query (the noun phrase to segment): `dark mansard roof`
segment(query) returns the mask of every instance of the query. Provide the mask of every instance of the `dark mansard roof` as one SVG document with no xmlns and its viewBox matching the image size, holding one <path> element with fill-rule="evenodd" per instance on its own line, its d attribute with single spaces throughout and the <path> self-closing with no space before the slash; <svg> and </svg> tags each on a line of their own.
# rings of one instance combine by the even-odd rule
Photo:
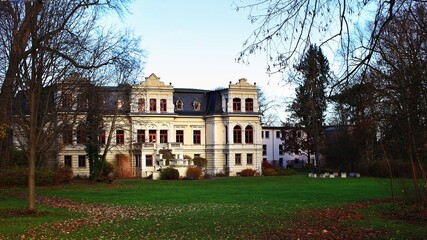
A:
<svg viewBox="0 0 427 240">
<path fill-rule="evenodd" d="M 175 107 L 175 113 L 181 115 L 192 115 L 199 116 L 217 114 L 222 114 L 221 101 L 221 96 L 219 91 L 213 91 L 196 89 L 180 88 L 175 88 L 173 96 L 173 103 L 176 105 L 179 100 L 183 102 L 183 109 L 178 111 Z M 194 109 L 194 104 L 196 101 L 200 103 L 200 110 Z"/>
</svg>

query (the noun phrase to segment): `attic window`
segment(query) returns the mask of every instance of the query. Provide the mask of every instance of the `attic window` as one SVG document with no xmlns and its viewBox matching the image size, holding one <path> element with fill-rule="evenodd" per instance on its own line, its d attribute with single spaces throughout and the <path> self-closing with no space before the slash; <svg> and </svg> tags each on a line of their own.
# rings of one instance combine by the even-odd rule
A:
<svg viewBox="0 0 427 240">
<path fill-rule="evenodd" d="M 176 103 L 176 110 L 181 111 L 183 110 L 183 101 L 181 100 L 177 100 Z"/>
<path fill-rule="evenodd" d="M 200 111 L 200 102 L 196 100 L 193 102 L 193 107 L 194 111 Z"/>
</svg>

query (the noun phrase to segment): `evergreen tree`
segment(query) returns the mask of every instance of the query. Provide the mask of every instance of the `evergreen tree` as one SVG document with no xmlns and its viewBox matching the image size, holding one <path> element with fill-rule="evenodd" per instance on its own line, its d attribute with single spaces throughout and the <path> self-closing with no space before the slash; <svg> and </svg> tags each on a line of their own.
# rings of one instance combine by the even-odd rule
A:
<svg viewBox="0 0 427 240">
<path fill-rule="evenodd" d="M 324 113 L 327 107 L 327 98 L 325 92 L 329 82 L 329 64 L 327 59 L 323 54 L 320 48 L 315 45 L 310 45 L 308 50 L 300 62 L 300 63 L 294 66 L 298 73 L 298 76 L 301 80 L 299 85 L 296 90 L 296 97 L 290 107 L 292 112 L 292 116 L 296 121 L 298 125 L 306 128 L 307 136 L 309 143 L 312 139 L 315 157 L 315 164 L 318 168 L 320 149 L 320 137 L 324 120 Z M 310 153 L 308 153 L 308 157 L 310 158 Z"/>
</svg>

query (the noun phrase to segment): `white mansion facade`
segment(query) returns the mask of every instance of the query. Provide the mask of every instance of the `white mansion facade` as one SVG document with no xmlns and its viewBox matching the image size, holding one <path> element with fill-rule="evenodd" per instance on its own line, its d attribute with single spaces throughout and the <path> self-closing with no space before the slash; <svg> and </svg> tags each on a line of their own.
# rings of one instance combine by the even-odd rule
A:
<svg viewBox="0 0 427 240">
<path fill-rule="evenodd" d="M 222 172 L 234 176 L 244 169 L 249 168 L 261 173 L 262 149 L 261 130 L 257 88 L 255 84 L 249 84 L 246 79 L 241 79 L 236 83 L 230 83 L 227 89 L 215 90 L 209 90 L 174 88 L 171 84 L 166 85 L 154 73 L 140 83 L 134 85 L 111 87 L 99 87 L 106 98 L 115 99 L 115 106 L 120 110 L 113 125 L 111 114 L 103 114 L 104 129 L 99 138 L 101 142 L 105 143 L 107 136 L 111 136 L 111 143 L 106 157 L 107 161 L 114 162 L 118 154 L 126 155 L 129 160 L 133 177 L 146 177 L 163 167 L 164 162 L 159 151 L 167 148 L 177 160 L 184 159 L 184 156 L 193 158 L 199 156 L 207 159 L 207 173 L 214 174 Z M 77 121 L 69 132 L 62 135 L 62 144 L 56 155 L 56 161 L 60 164 L 69 165 L 73 170 L 74 175 L 89 175 L 89 166 L 83 142 L 79 133 Z"/>
</svg>

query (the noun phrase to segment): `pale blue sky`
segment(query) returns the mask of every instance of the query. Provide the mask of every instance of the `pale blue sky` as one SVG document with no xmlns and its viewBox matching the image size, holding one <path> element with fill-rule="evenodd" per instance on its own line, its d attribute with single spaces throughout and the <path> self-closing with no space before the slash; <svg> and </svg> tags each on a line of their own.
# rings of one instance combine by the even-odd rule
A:
<svg viewBox="0 0 427 240">
<path fill-rule="evenodd" d="M 250 65 L 238 63 L 235 60 L 241 50 L 243 43 L 253 30 L 255 26 L 247 19 L 248 12 L 241 11 L 237 12 L 232 8 L 233 0 L 136 0 L 129 8 L 131 14 L 126 16 L 123 22 L 142 38 L 142 46 L 147 52 L 147 57 L 144 73 L 145 77 L 154 73 L 166 83 L 171 82 L 174 87 L 185 88 L 214 89 L 218 87 L 227 87 L 230 81 L 235 82 L 240 78 L 244 77 L 251 83 L 256 82 L 271 98 L 284 97 L 289 97 L 293 95 L 292 91 L 286 90 L 290 87 L 283 87 L 280 81 L 281 75 L 276 75 L 269 77 L 266 73 L 266 63 L 265 54 L 250 57 Z M 283 120 L 285 115 L 281 113 Z"/>
</svg>

